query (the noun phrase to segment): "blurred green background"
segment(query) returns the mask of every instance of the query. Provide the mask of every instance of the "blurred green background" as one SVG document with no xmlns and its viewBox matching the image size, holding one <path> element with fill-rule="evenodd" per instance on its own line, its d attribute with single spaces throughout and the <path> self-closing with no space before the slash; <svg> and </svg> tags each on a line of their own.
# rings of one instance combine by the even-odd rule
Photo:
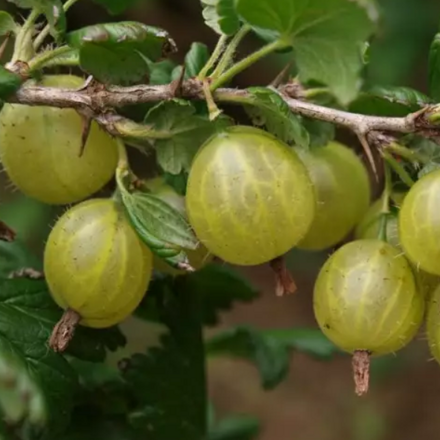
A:
<svg viewBox="0 0 440 440">
<path fill-rule="evenodd" d="M 243 362 L 217 359 L 209 363 L 210 394 L 220 414 L 236 412 L 250 413 L 261 417 L 264 426 L 258 440 L 437 440 L 440 436 L 440 420 L 436 409 L 440 398 L 440 366 L 430 361 L 425 339 L 422 331 L 417 340 L 397 356 L 386 357 L 373 362 L 371 392 L 362 400 L 354 396 L 349 357 L 340 357 L 328 362 L 319 362 L 301 354 L 292 355 L 290 376 L 275 391 L 265 392 L 261 389 L 258 375 L 254 367 Z M 429 46 L 440 22 L 440 2 L 436 0 L 382 0 L 377 3 L 381 14 L 378 32 L 370 47 L 370 63 L 365 72 L 365 85 L 405 85 L 427 92 L 427 66 Z M 223 316 L 222 327 L 244 323 L 263 328 L 302 326 L 316 326 L 312 312 L 311 297 L 314 277 L 330 251 L 321 253 L 305 253 L 294 251 L 288 256 L 288 264 L 299 288 L 295 295 L 280 299 L 275 296 L 273 275 L 266 266 L 242 270 L 262 291 L 261 299 L 251 305 L 241 306 Z M 10 246 L 0 242 L 0 271 L 2 275 L 22 266 L 39 267 L 45 237 L 60 211 L 23 197 L 10 186 L 6 176 L 2 173 L 0 182 L 1 218 L 17 230 L 19 240 Z M 126 13 L 123 19 L 133 19 L 168 29 L 180 48 L 174 59 L 180 63 L 193 41 L 202 41 L 212 48 L 217 36 L 203 24 L 199 0 L 141 0 L 136 7 Z M 283 67 L 285 56 L 273 55 L 237 77 L 237 86 L 267 85 Z M 71 30 L 93 23 L 122 19 L 107 16 L 102 8 L 87 0 L 81 0 L 69 13 Z M 131 320 L 123 326 L 132 341 L 129 350 L 140 349 L 156 337 Z M 249 36 L 237 55 L 245 55 L 259 44 L 256 37 Z M 9 3 L 0 2 L 1 9 L 13 9 Z M 32 249 L 32 254 L 24 250 L 24 244 Z"/>
</svg>

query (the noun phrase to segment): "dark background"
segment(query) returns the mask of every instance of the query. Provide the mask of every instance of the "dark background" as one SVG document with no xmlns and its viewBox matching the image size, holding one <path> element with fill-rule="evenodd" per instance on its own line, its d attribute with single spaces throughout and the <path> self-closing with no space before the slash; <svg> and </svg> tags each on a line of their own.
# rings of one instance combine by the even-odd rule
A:
<svg viewBox="0 0 440 440">
<path fill-rule="evenodd" d="M 390 356 L 377 360 L 373 366 L 371 389 L 366 397 L 360 399 L 354 396 L 349 357 L 337 357 L 329 362 L 319 362 L 300 354 L 292 355 L 290 376 L 274 391 L 265 392 L 261 389 L 258 375 L 254 367 L 243 362 L 222 359 L 209 362 L 210 395 L 220 413 L 244 412 L 258 415 L 264 424 L 259 440 L 437 440 L 440 436 L 440 366 L 435 362 L 429 362 L 430 358 L 423 332 L 407 349 L 394 356 Z M 371 45 L 370 64 L 365 72 L 366 84 L 411 86 L 425 93 L 427 86 L 427 66 L 429 46 L 440 22 L 440 2 L 432 0 L 383 0 L 378 2 L 382 13 L 379 32 Z M 315 326 L 311 304 L 311 298 L 314 279 L 320 266 L 329 252 L 311 254 L 294 251 L 288 257 L 288 264 L 299 288 L 295 295 L 278 299 L 274 292 L 273 276 L 266 266 L 242 270 L 262 291 L 261 299 L 250 305 L 240 306 L 224 316 L 222 326 L 245 323 L 264 328 L 303 326 Z M 212 47 L 216 41 L 216 34 L 203 24 L 199 0 L 140 0 L 139 6 L 127 12 L 123 19 L 132 19 L 167 29 L 180 47 L 174 59 L 180 63 L 193 41 L 203 42 Z M 12 190 L 3 174 L 0 190 L 2 204 L 0 217 L 11 224 L 38 254 L 57 211 L 22 197 Z M 267 85 L 281 69 L 286 59 L 282 56 L 271 56 L 237 77 L 236 86 Z M 82 0 L 69 11 L 70 28 L 74 29 L 99 22 L 120 20 L 121 17 L 109 17 L 102 8 L 87 0 Z M 123 327 L 132 340 L 129 350 L 139 349 L 156 339 L 152 330 L 145 333 L 145 328 L 130 319 Z M 260 44 L 255 37 L 249 36 L 237 54 L 244 55 Z M 3 244 L 0 248 L 0 271 L 7 272 L 10 260 Z M 4 2 L 0 2 L 0 8 L 4 8 Z M 30 265 L 34 258 L 29 256 Z"/>
</svg>

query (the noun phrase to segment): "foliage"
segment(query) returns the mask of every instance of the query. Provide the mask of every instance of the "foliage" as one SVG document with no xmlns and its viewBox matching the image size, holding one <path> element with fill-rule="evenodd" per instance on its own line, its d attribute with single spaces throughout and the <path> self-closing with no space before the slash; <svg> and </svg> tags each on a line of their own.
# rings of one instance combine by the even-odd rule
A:
<svg viewBox="0 0 440 440">
<path fill-rule="evenodd" d="M 432 291 L 440 276 L 438 236 L 440 229 L 438 215 L 440 112 L 440 33 L 436 33 L 431 6 L 420 9 L 420 1 L 320 0 L 200 0 L 200 18 L 219 40 L 213 49 L 200 41 L 191 42 L 187 54 L 179 53 L 181 64 L 175 62 L 179 44 L 168 29 L 123 18 L 127 9 L 145 6 L 140 0 L 94 0 L 112 19 L 73 29 L 69 24 L 69 7 L 84 5 L 84 0 L 8 0 L 19 10 L 15 15 L 0 10 L 1 53 L 7 61 L 0 68 L 0 101 L 7 106 L 11 103 L 45 105 L 55 119 L 53 124 L 44 119 L 35 129 L 46 135 L 62 129 L 80 138 L 78 166 L 86 167 L 91 120 L 117 139 L 118 157 L 114 181 L 100 189 L 99 198 L 113 197 L 117 218 L 126 217 L 129 230 L 141 248 L 153 251 L 155 268 L 144 296 L 132 314 L 146 327 L 142 338 L 151 342 L 145 349 L 134 349 L 119 327 L 89 329 L 73 309 L 63 314 L 49 289 L 50 273 L 42 258 L 51 228 L 66 206 L 45 204 L 23 196 L 2 202 L 0 226 L 0 438 L 38 440 L 116 439 L 251 440 L 258 437 L 261 423 L 253 415 L 233 414 L 219 419 L 207 390 L 208 364 L 223 356 L 249 363 L 258 371 L 263 390 L 280 386 L 299 354 L 327 362 L 346 351 L 352 354 L 357 394 L 365 393 L 369 356 L 400 348 L 417 330 L 425 298 L 433 311 Z M 305 203 L 293 210 L 286 199 L 301 201 L 307 185 L 309 210 L 312 217 L 312 173 L 322 179 L 323 195 L 313 206 L 341 202 L 339 214 L 354 200 L 342 200 L 335 188 L 330 160 L 304 175 L 304 187 L 292 184 L 277 160 L 303 162 L 291 152 L 324 148 L 339 134 L 338 125 L 350 129 L 359 137 L 366 152 L 376 149 L 370 157 L 380 187 L 377 238 L 371 252 L 361 243 L 347 244 L 329 259 L 320 273 L 313 297 L 317 327 L 261 328 L 249 325 L 223 326 L 222 317 L 240 304 L 247 308 L 261 296 L 257 289 L 224 260 L 206 264 L 215 244 L 205 236 L 214 231 L 231 256 L 241 246 L 249 255 L 287 241 L 287 225 L 298 225 L 307 213 Z M 94 255 L 80 242 L 89 240 L 87 225 L 97 221 L 89 217 L 74 258 L 68 255 L 78 278 L 87 276 L 94 281 L 105 312 L 108 278 L 136 282 L 136 275 L 121 267 L 115 259 Z M 235 88 L 234 77 L 268 56 L 284 69 L 272 83 Z M 252 143 L 232 136 L 212 153 L 197 177 L 190 171 L 208 142 L 234 132 L 233 125 L 254 126 Z M 4 129 L 4 140 L 18 169 L 25 160 L 33 177 L 50 190 L 53 183 L 48 173 L 43 173 L 38 154 L 14 156 L 20 137 L 10 138 Z M 48 91 L 39 80 L 48 72 L 68 72 L 73 68 L 89 79 L 79 89 Z M 186 205 L 168 193 L 158 196 L 147 187 L 148 168 L 183 196 L 195 185 L 202 195 Z M 427 91 L 411 87 L 407 80 L 410 64 L 426 45 Z M 277 294 L 296 290 L 281 255 L 267 262 L 274 275 Z M 391 210 L 403 228 L 403 253 L 384 243 Z M 385 254 L 377 247 L 395 256 L 386 267 L 399 264 L 397 282 L 377 266 Z M 69 126 L 57 125 L 58 108 L 69 108 L 76 120 Z M 126 248 L 107 229 L 102 251 Z M 241 44 L 252 33 L 258 46 L 245 56 Z M 437 334 L 431 325 L 430 347 L 439 362 Z M 397 203 L 395 189 L 410 191 L 402 203 Z M 134 146 L 139 154 L 136 167 L 126 149 Z M 343 258 L 347 249 L 365 249 L 366 253 Z M 281 214 L 273 222 L 268 207 L 274 203 Z M 205 252 L 205 258 L 192 266 L 196 252 Z M 195 232 L 197 222 L 203 223 L 206 234 Z M 66 239 L 78 232 L 73 221 Z M 363 295 L 370 288 L 377 304 Z M 96 276 L 95 267 L 113 277 Z M 70 312 L 77 315 L 74 324 L 66 320 Z M 411 332 L 400 329 L 409 319 Z M 337 219 L 328 218 L 329 229 Z M 423 201 L 428 209 L 416 209 Z M 359 304 L 351 300 L 354 291 Z"/>
</svg>

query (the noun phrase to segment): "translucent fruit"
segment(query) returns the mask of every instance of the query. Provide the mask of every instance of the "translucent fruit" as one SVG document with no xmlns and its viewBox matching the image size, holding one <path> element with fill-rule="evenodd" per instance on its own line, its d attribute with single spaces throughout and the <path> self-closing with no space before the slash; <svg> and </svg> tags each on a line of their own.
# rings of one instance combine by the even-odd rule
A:
<svg viewBox="0 0 440 440">
<path fill-rule="evenodd" d="M 167 184 L 162 177 L 156 177 L 145 182 L 148 189 L 154 194 L 159 197 L 177 210 L 186 217 L 185 198 L 177 193 L 171 186 Z M 189 262 L 192 267 L 197 270 L 201 268 L 213 260 L 213 256 L 202 243 L 196 250 L 190 249 L 186 250 Z M 162 259 L 154 255 L 153 258 L 153 265 L 156 270 L 173 275 L 177 275 L 185 273 L 185 271 L 173 268 Z"/>
<path fill-rule="evenodd" d="M 440 363 L 440 285 L 434 291 L 428 303 L 427 308 L 426 326 L 427 336 L 430 351 L 433 357 Z"/>
<path fill-rule="evenodd" d="M 61 109 L 43 106 L 28 106 L 16 104 L 5 104 L 0 113 L 0 159 L 12 182 L 25 194 L 48 204 L 69 204 L 85 199 L 103 187 L 113 176 L 117 162 L 117 146 L 115 141 L 93 121 L 83 155 L 80 157 L 82 126 L 81 117 L 72 109 Z M 41 82 L 41 86 L 69 88 L 77 88 L 85 82 L 82 78 L 70 75 L 45 76 Z"/>
<path fill-rule="evenodd" d="M 321 250 L 335 245 L 347 236 L 364 215 L 369 206 L 371 194 L 368 173 L 360 158 L 349 148 L 337 142 L 330 142 L 326 146 L 314 148 L 307 150 L 298 149 L 298 154 L 306 166 L 316 190 L 317 198 L 316 215 L 306 237 L 299 243 L 298 248 L 313 250 Z"/>
<path fill-rule="evenodd" d="M 431 274 L 440 275 L 440 170 L 435 170 L 419 179 L 410 190 L 404 200 L 399 215 L 399 233 L 402 246 L 407 256 L 418 268 L 422 269 Z"/>
<path fill-rule="evenodd" d="M 373 355 L 380 355 L 395 352 L 412 340 L 421 325 L 424 311 L 424 298 L 417 290 L 411 267 L 399 250 L 381 240 L 355 240 L 338 249 L 327 261 L 319 273 L 314 290 L 314 306 L 315 316 L 322 331 L 339 347 L 345 351 L 352 353 L 359 350 L 366 351 Z"/>
<path fill-rule="evenodd" d="M 49 236 L 44 253 L 44 270 L 47 282 L 54 300 L 61 308 L 74 310 L 82 317 L 81 324 L 86 326 L 100 328 L 112 326 L 120 322 L 130 315 L 139 304 L 147 290 L 152 271 L 152 253 L 140 240 L 128 222 L 120 205 L 112 199 L 93 199 L 80 203 L 69 210 L 57 221 Z"/>
<path fill-rule="evenodd" d="M 189 175 L 186 198 L 186 204 L 189 220 L 197 236 L 207 249 L 227 262 L 239 265 L 255 265 L 269 261 L 285 253 L 295 246 L 306 234 L 313 220 L 316 205 L 314 189 L 305 167 L 294 151 L 271 135 L 257 128 L 236 126 L 217 134 L 208 140 L 195 157 Z"/>
</svg>

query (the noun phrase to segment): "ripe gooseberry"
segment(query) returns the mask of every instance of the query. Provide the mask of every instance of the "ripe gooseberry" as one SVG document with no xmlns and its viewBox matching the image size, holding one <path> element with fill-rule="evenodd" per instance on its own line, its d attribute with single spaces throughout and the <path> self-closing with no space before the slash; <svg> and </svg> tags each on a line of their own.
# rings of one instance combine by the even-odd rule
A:
<svg viewBox="0 0 440 440">
<path fill-rule="evenodd" d="M 99 128 L 96 122 L 92 122 L 91 128 L 82 156 L 80 156 L 82 129 L 82 118 L 72 109 L 61 109 L 44 106 L 29 106 L 18 104 L 5 104 L 0 113 L 0 158 L 5 169 L 12 182 L 25 194 L 48 204 L 67 204 L 76 202 L 88 197 L 105 185 L 113 176 L 117 163 L 117 144 L 109 135 Z M 44 87 L 77 88 L 85 81 L 80 77 L 69 75 L 44 76 L 39 85 Z"/>
<path fill-rule="evenodd" d="M 319 273 L 314 290 L 314 313 L 319 326 L 326 336 L 341 349 L 354 355 L 353 362 L 358 395 L 367 392 L 368 384 L 365 380 L 368 375 L 369 356 L 383 355 L 397 351 L 409 343 L 417 332 L 422 322 L 424 313 L 424 298 L 417 290 L 414 277 L 409 264 L 400 251 L 382 240 L 370 239 L 353 241 L 339 248 L 326 262 Z"/>
<path fill-rule="evenodd" d="M 440 235 L 440 217 L 439 213 L 440 203 L 440 169 L 425 175 L 419 180 L 414 185 L 409 191 L 403 202 L 399 215 L 399 228 L 400 240 L 404 251 L 408 258 L 414 263 L 416 267 L 435 275 L 440 275 L 440 241 L 438 238 Z"/>
<path fill-rule="evenodd" d="M 299 248 L 310 250 L 320 250 L 328 248 L 338 243 L 352 230 L 368 209 L 371 195 L 370 184 L 367 170 L 359 157 L 349 148 L 337 142 L 333 141 L 322 147 L 318 147 L 307 150 L 301 149 L 297 150 L 299 156 L 306 166 L 316 190 L 317 204 L 315 216 L 311 226 L 306 235 L 298 244 Z"/>
<path fill-rule="evenodd" d="M 434 291 L 427 305 L 426 327 L 428 343 L 432 355 L 440 364 L 440 285 Z"/>
<path fill-rule="evenodd" d="M 186 216 L 185 198 L 177 193 L 171 186 L 167 184 L 162 177 L 156 177 L 145 182 L 146 187 L 156 196 L 160 198 L 178 211 L 184 216 Z M 213 256 L 202 243 L 195 250 L 189 249 L 185 250 L 190 264 L 196 271 L 212 261 Z M 185 274 L 185 271 L 174 268 L 168 264 L 161 258 L 153 254 L 153 265 L 156 270 L 173 275 Z"/>
<path fill-rule="evenodd" d="M 313 219 L 316 205 L 314 189 L 305 167 L 294 151 L 269 133 L 257 128 L 242 126 L 234 126 L 226 129 L 210 138 L 202 147 L 194 159 L 189 175 L 186 197 L 186 204 L 189 221 L 200 241 L 215 255 L 230 263 L 240 265 L 255 265 L 267 262 L 285 253 L 295 246 L 304 236 L 309 228 Z"/>
<path fill-rule="evenodd" d="M 141 241 L 127 220 L 121 206 L 112 199 L 91 199 L 75 206 L 63 214 L 57 222 L 49 235 L 44 254 L 44 271 L 50 291 L 56 303 L 65 310 L 73 310 L 81 316 L 81 324 L 89 327 L 102 328 L 114 325 L 122 321 L 132 313 L 141 301 L 147 289 L 152 273 L 152 253 Z"/>
<path fill-rule="evenodd" d="M 355 231 L 355 239 L 374 239 L 379 237 L 379 235 L 381 224 L 381 200 L 378 200 L 371 205 L 364 218 L 359 224 Z M 430 295 L 440 282 L 440 278 L 438 276 L 430 274 L 419 268 L 409 261 L 414 274 L 419 292 L 426 297 Z M 398 225 L 398 218 L 396 214 L 388 214 L 386 225 L 386 234 L 387 242 L 398 249 L 402 251 L 399 234 Z M 403 201 L 403 196 L 401 200 Z"/>
</svg>

